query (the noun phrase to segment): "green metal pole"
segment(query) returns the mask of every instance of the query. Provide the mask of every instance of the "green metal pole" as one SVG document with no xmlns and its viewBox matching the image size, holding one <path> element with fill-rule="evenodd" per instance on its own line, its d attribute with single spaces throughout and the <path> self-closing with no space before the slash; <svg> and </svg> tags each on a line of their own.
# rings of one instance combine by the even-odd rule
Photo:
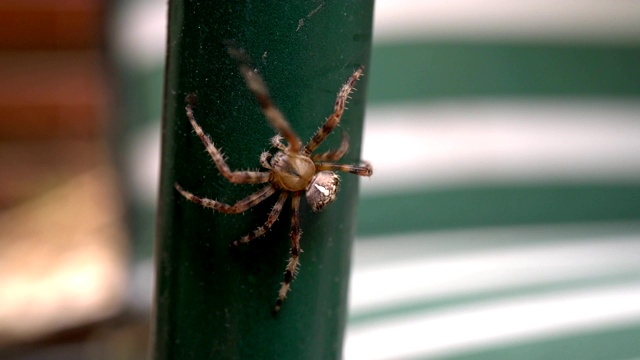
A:
<svg viewBox="0 0 640 360">
<path fill-rule="evenodd" d="M 289 254 L 290 200 L 285 205 L 285 211 L 267 235 L 231 253 L 229 244 L 264 223 L 276 196 L 240 215 L 229 215 L 213 212 L 185 200 L 173 187 L 176 180 L 186 189 L 198 195 L 232 203 L 255 191 L 259 186 L 229 184 L 219 173 L 190 125 L 184 110 L 186 95 L 196 93 L 198 101 L 193 113 L 203 129 L 224 152 L 232 170 L 259 168 L 259 154 L 268 148 L 274 132 L 262 115 L 258 103 L 247 88 L 224 44 L 231 41 L 245 48 L 268 85 L 272 98 L 303 141 L 309 139 L 330 114 L 339 88 L 359 65 L 368 65 L 371 42 L 373 1 L 262 1 L 169 1 L 169 31 L 164 103 L 161 186 L 157 230 L 157 278 L 152 350 L 152 358 L 160 359 L 340 359 L 346 316 L 346 300 L 355 210 L 358 193 L 358 177 L 345 173 L 337 200 L 320 213 L 312 213 L 304 200 L 301 209 L 302 246 L 301 269 L 280 312 L 275 317 L 271 313 Z M 359 161 L 366 83 L 365 75 L 358 84 L 338 129 L 319 151 L 338 148 L 341 139 L 340 132 L 345 130 L 351 138 L 351 148 L 341 162 L 354 164 Z"/>
</svg>

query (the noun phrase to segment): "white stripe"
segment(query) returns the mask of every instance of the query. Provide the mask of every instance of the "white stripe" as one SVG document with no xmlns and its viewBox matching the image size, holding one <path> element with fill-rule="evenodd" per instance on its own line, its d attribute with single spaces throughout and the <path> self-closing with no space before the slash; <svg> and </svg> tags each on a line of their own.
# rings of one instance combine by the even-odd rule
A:
<svg viewBox="0 0 640 360">
<path fill-rule="evenodd" d="M 374 27 L 374 39 L 377 43 L 411 39 L 450 38 L 533 40 L 571 42 L 593 42 L 606 43 L 617 42 L 639 44 L 640 40 L 640 1 L 582 0 L 521 0 L 517 1 L 501 0 L 380 0 L 376 1 Z"/>
<path fill-rule="evenodd" d="M 424 104 L 397 104 L 385 107 L 373 107 L 367 110 L 362 158 L 373 162 L 374 176 L 361 182 L 365 192 L 389 192 L 398 189 L 452 186 L 461 184 L 563 181 L 575 182 L 594 181 L 637 182 L 640 178 L 640 103 L 639 99 L 587 101 L 566 99 L 562 100 L 529 100 L 515 101 L 501 100 L 437 102 Z"/>
<path fill-rule="evenodd" d="M 354 316 L 373 311 L 381 311 L 411 303 L 431 301 L 489 291 L 507 290 L 524 286 L 541 285 L 633 273 L 640 273 L 640 228 L 636 227 L 635 233 L 579 237 L 583 240 L 567 240 L 592 227 L 575 226 L 574 235 L 569 235 L 571 230 L 544 226 L 516 228 L 497 230 L 486 229 L 469 231 L 444 232 L 439 234 L 422 233 L 388 238 L 364 239 L 356 242 L 354 252 L 354 266 L 350 288 L 350 313 Z M 493 243 L 510 238 L 511 245 L 503 241 L 502 247 L 462 251 L 471 238 L 477 244 Z M 447 246 L 451 251 L 443 252 L 433 248 Z M 518 245 L 518 239 L 525 242 Z"/>
<path fill-rule="evenodd" d="M 112 38 L 117 55 L 127 65 L 144 69 L 155 70 L 162 67 L 165 59 L 167 35 L 168 2 L 160 0 L 144 0 L 140 1 L 123 1 L 116 9 L 111 28 Z"/>
<path fill-rule="evenodd" d="M 360 327 L 350 327 L 347 331 L 344 353 L 344 359 L 400 359 L 404 357 L 415 357 L 440 356 L 464 353 L 517 342 L 529 341 L 562 335 L 583 333 L 587 331 L 631 324 L 640 324 L 640 284 L 626 287 L 621 286 L 604 288 L 597 291 L 576 291 L 559 293 L 551 295 L 531 296 L 490 303 L 477 303 L 470 306 L 455 308 L 435 313 L 413 313 L 409 315 Z"/>
</svg>

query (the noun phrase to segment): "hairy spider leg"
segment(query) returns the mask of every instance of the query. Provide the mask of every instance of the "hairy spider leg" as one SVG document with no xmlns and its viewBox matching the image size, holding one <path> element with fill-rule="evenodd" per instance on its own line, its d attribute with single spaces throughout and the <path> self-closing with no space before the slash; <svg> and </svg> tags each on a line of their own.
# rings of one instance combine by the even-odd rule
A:
<svg viewBox="0 0 640 360">
<path fill-rule="evenodd" d="M 238 184 L 249 184 L 264 183 L 269 181 L 270 172 L 246 171 L 236 171 L 232 172 L 226 163 L 222 155 L 218 150 L 208 135 L 204 133 L 202 129 L 196 121 L 192 111 L 191 105 L 186 105 L 186 112 L 190 122 L 196 133 L 202 141 L 221 174 L 230 182 Z"/>
<path fill-rule="evenodd" d="M 284 274 L 284 279 L 280 288 L 274 309 L 274 314 L 279 311 L 287 294 L 290 289 L 290 285 L 297 272 L 299 265 L 299 255 L 301 251 L 300 242 L 301 234 L 299 220 L 299 212 L 300 202 L 302 191 L 293 192 L 292 203 L 291 226 L 291 231 L 290 235 L 292 243 L 291 250 L 291 256 L 287 264 Z"/>
<path fill-rule="evenodd" d="M 228 214 L 237 214 L 245 211 L 263 201 L 275 193 L 276 189 L 273 185 L 269 185 L 263 188 L 243 199 L 237 202 L 233 205 L 226 204 L 215 200 L 199 197 L 185 190 L 176 182 L 174 187 L 188 200 L 207 208 L 211 208 L 217 211 Z"/>
<path fill-rule="evenodd" d="M 286 146 L 281 142 L 284 138 L 279 134 L 278 134 L 273 137 L 270 140 L 272 147 L 276 148 L 282 151 L 286 151 Z"/>
<path fill-rule="evenodd" d="M 371 164 L 367 162 L 363 162 L 363 164 L 361 165 L 336 164 L 330 163 L 316 163 L 316 171 L 338 171 L 345 172 L 353 174 L 360 176 L 372 176 L 373 170 Z"/>
<path fill-rule="evenodd" d="M 277 201 L 274 205 L 270 213 L 266 222 L 251 233 L 243 237 L 237 241 L 233 241 L 231 245 L 236 246 L 247 243 L 265 234 L 272 226 L 279 217 L 282 210 L 284 204 L 288 196 L 289 192 L 287 191 L 282 191 Z"/>
<path fill-rule="evenodd" d="M 342 140 L 339 148 L 333 151 L 328 151 L 324 153 L 311 156 L 312 161 L 316 162 L 321 161 L 336 161 L 341 159 L 345 155 L 349 148 L 349 138 L 346 132 L 342 132 Z"/>
<path fill-rule="evenodd" d="M 327 137 L 339 123 L 342 115 L 345 109 L 346 102 L 356 82 L 363 72 L 364 66 L 360 66 L 345 83 L 342 87 L 337 96 L 334 107 L 334 112 L 318 130 L 316 133 L 305 147 L 303 153 L 307 155 L 311 154 Z"/>
<path fill-rule="evenodd" d="M 247 86 L 257 99 L 261 107 L 263 113 L 277 132 L 283 136 L 289 144 L 290 150 L 298 153 L 302 145 L 301 141 L 292 129 L 282 113 L 273 103 L 271 99 L 265 83 L 261 76 L 250 66 L 250 59 L 246 52 L 242 49 L 229 47 L 228 52 L 237 62 L 241 74 L 246 82 Z"/>
<path fill-rule="evenodd" d="M 263 167 L 271 170 L 272 168 L 271 164 L 270 163 L 270 159 L 272 158 L 272 154 L 268 152 L 263 152 L 260 157 L 260 162 Z"/>
</svg>

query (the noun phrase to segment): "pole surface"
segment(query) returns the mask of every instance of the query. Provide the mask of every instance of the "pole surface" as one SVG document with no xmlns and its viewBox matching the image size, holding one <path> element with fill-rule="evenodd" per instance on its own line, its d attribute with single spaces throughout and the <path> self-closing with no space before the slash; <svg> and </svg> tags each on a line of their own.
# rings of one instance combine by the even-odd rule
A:
<svg viewBox="0 0 640 360">
<path fill-rule="evenodd" d="M 158 359 L 333 359 L 341 357 L 347 306 L 346 301 L 359 179 L 355 175 L 341 174 L 342 181 L 337 200 L 320 213 L 313 213 L 303 199 L 301 208 L 302 250 L 300 271 L 280 312 L 275 316 L 271 314 L 289 254 L 290 199 L 286 203 L 280 218 L 266 235 L 234 251 L 229 251 L 229 243 L 252 231 L 265 222 L 277 195 L 238 216 L 218 213 L 188 201 L 175 190 L 174 183 L 197 195 L 233 204 L 256 190 L 261 186 L 231 184 L 220 175 L 197 135 L 193 132 L 184 109 L 187 95 L 196 94 L 195 118 L 224 155 L 231 170 L 259 169 L 259 155 L 270 147 L 269 140 L 275 133 L 262 114 L 257 101 L 247 88 L 234 60 L 229 57 L 225 44 L 230 41 L 245 49 L 250 55 L 254 66 L 264 78 L 274 102 L 287 118 L 303 142 L 307 141 L 332 112 L 337 92 L 358 66 L 365 65 L 365 74 L 358 83 L 338 128 L 318 150 L 322 152 L 339 147 L 342 131 L 348 132 L 351 147 L 340 163 L 359 163 L 372 25 L 373 1 L 321 2 L 169 1 L 169 31 L 164 100 L 161 184 L 156 243 L 156 281 L 152 357 Z"/>
</svg>

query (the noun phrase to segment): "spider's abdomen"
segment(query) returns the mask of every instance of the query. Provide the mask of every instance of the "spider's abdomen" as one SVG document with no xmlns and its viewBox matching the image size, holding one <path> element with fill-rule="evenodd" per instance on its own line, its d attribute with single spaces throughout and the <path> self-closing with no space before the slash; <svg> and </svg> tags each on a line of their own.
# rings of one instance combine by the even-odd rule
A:
<svg viewBox="0 0 640 360">
<path fill-rule="evenodd" d="M 306 198 L 313 211 L 319 211 L 336 199 L 337 192 L 339 188 L 340 179 L 338 175 L 330 171 L 321 171 L 316 174 L 306 190 Z"/>
<path fill-rule="evenodd" d="M 275 154 L 271 162 L 273 181 L 277 183 L 281 188 L 291 191 L 300 191 L 305 190 L 315 174 L 315 165 L 312 160 L 308 157 L 297 154 L 287 154 L 281 151 Z"/>
</svg>

